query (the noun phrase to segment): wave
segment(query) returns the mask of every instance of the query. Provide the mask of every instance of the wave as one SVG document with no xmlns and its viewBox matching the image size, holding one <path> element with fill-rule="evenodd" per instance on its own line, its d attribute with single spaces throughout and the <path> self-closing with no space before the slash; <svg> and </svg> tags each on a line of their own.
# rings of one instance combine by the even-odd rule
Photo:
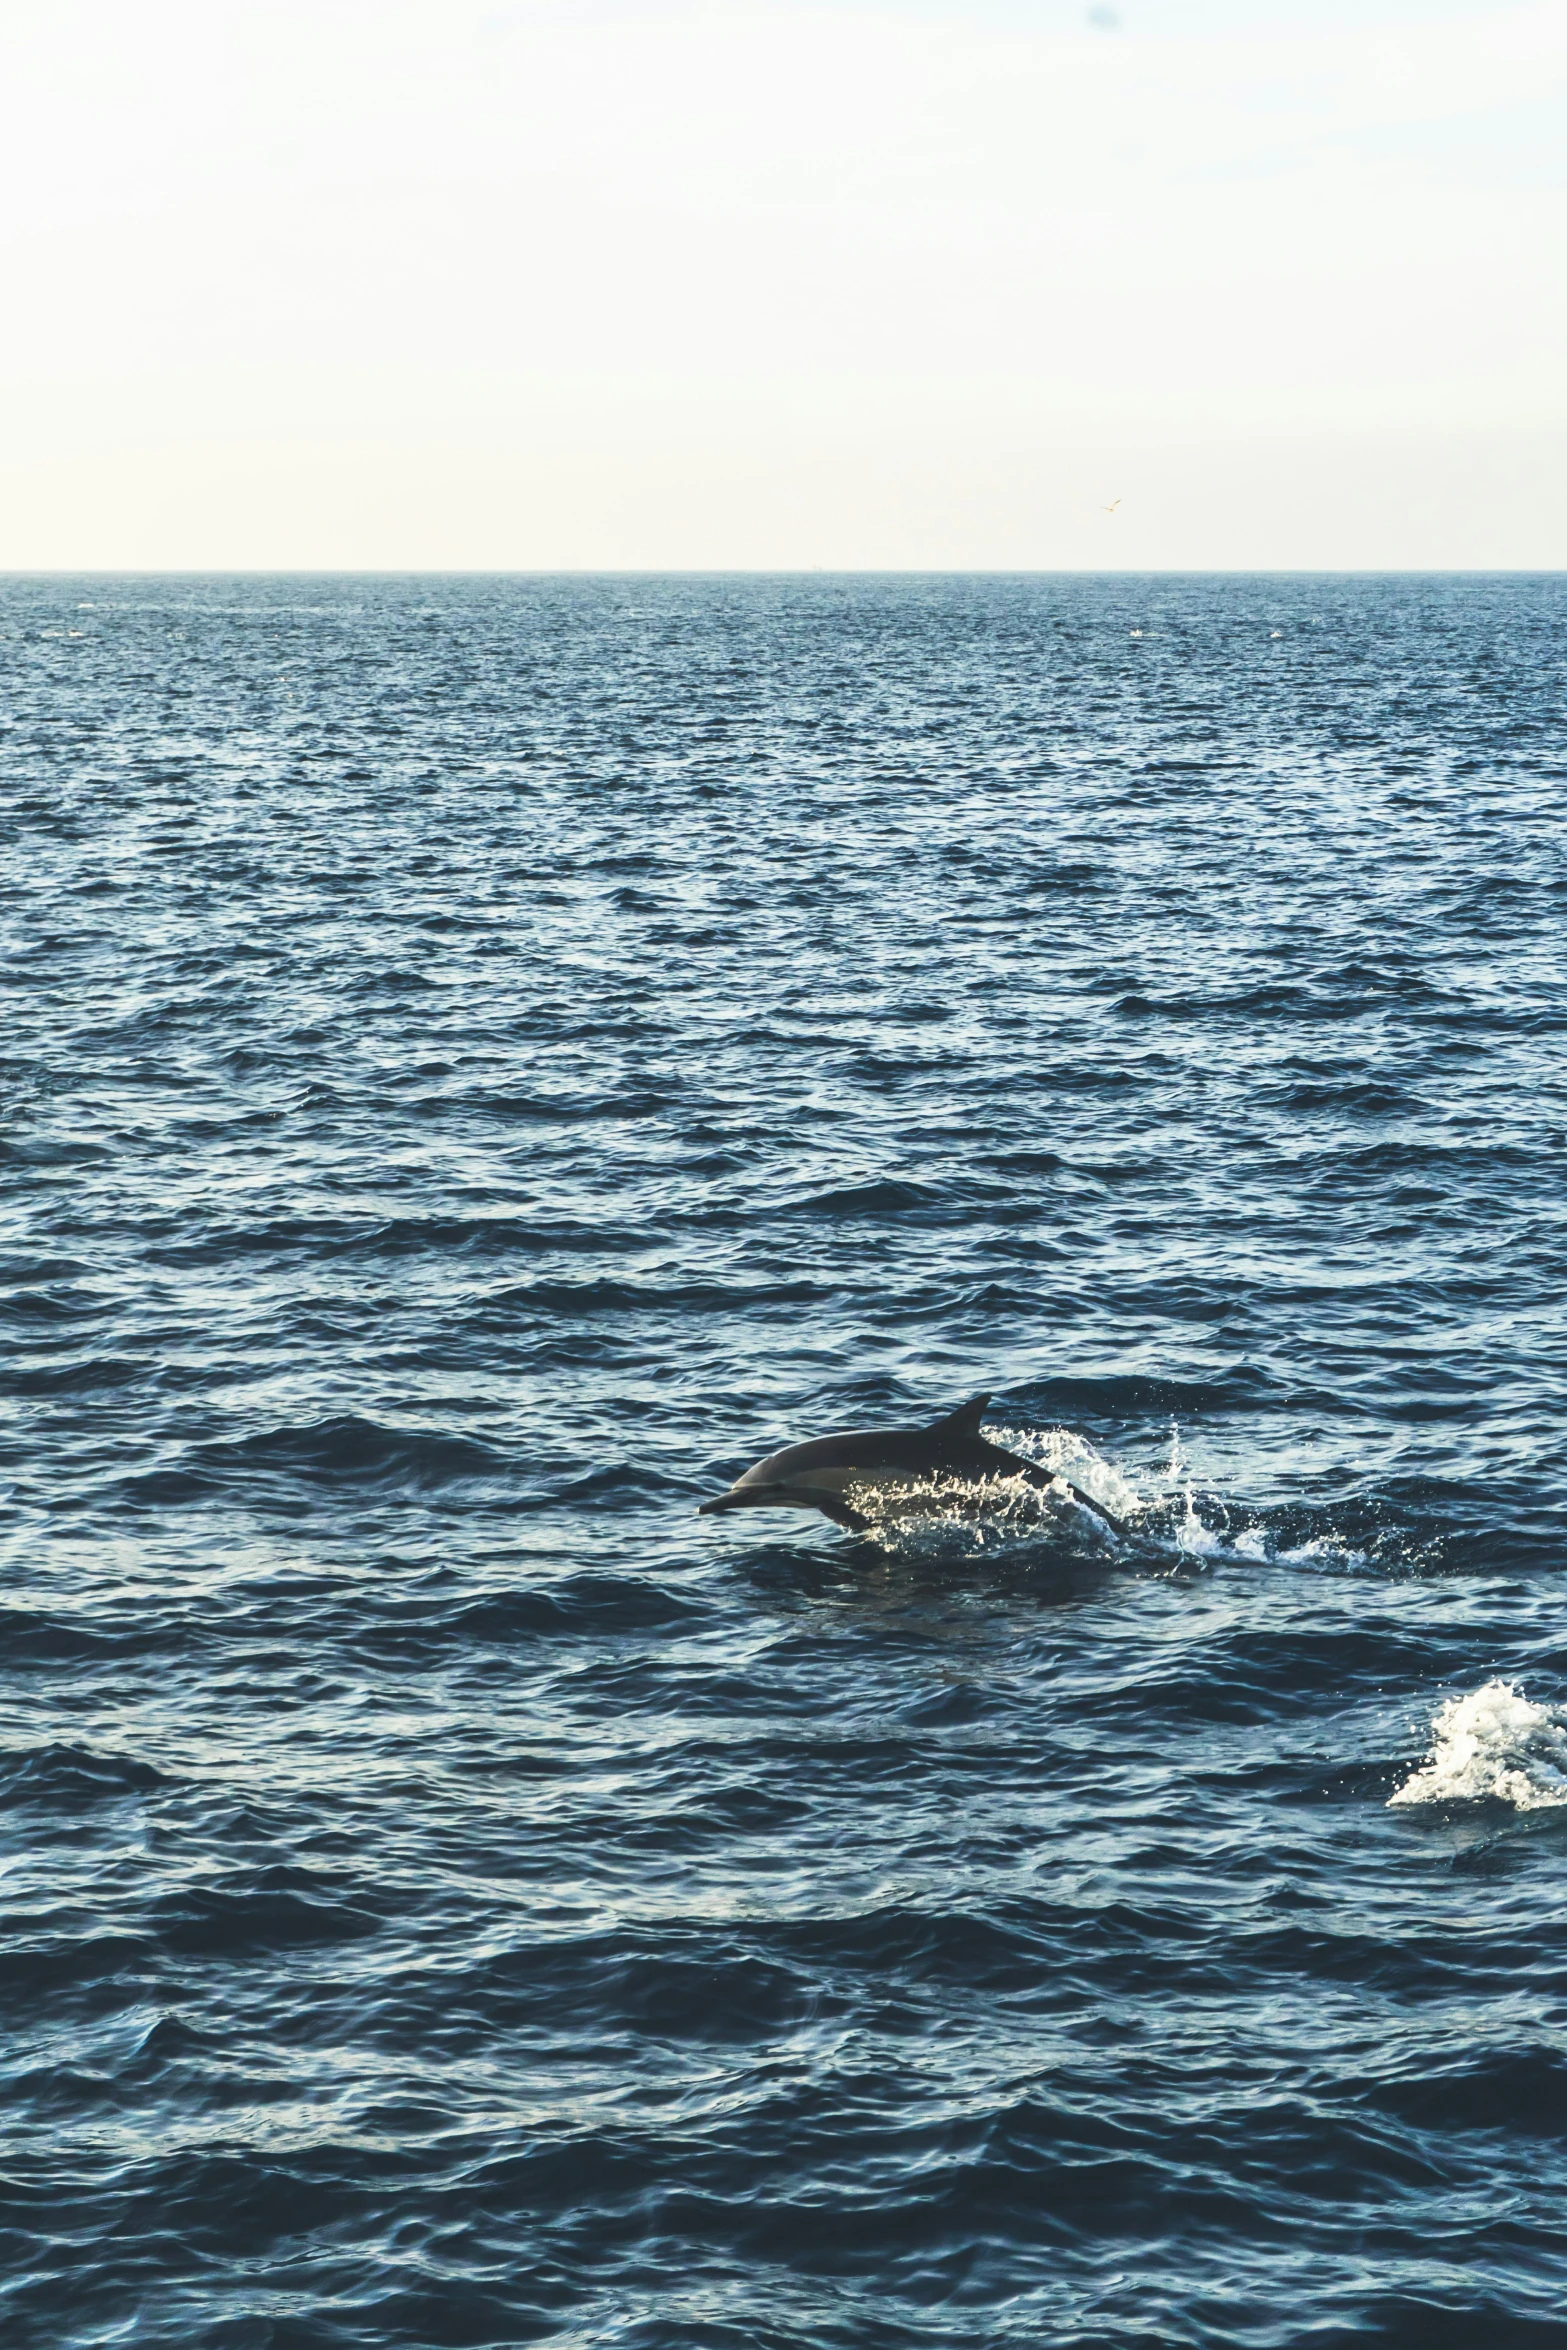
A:
<svg viewBox="0 0 1567 2350">
<path fill-rule="evenodd" d="M 310 1484 L 368 1483 L 426 1490 L 481 1479 L 498 1479 L 510 1473 L 499 1455 L 472 1439 L 428 1432 L 399 1430 L 348 1414 L 300 1426 L 287 1426 L 231 1441 L 191 1445 L 180 1464 L 127 1479 L 122 1488 L 128 1497 L 152 1506 L 193 1500 L 255 1477 L 284 1478 Z"/>
<path fill-rule="evenodd" d="M 146 1251 L 149 1262 L 177 1267 L 221 1264 L 233 1259 L 307 1257 L 347 1259 L 461 1254 L 472 1257 L 579 1250 L 595 1254 L 640 1250 L 648 1245 L 645 1232 L 598 1222 L 559 1221 L 539 1224 L 499 1213 L 472 1217 L 284 1217 L 262 1225 L 210 1230 L 195 1239 L 153 1243 Z"/>
<path fill-rule="evenodd" d="M 163 1949 L 182 1956 L 236 1958 L 257 1952 L 355 1940 L 377 1933 L 384 1922 L 379 1905 L 372 1906 L 359 1885 L 359 1899 L 345 1899 L 336 1880 L 297 1865 L 275 1864 L 256 1870 L 230 1870 L 218 1881 L 187 1886 L 156 1907 L 152 1923 Z"/>
<path fill-rule="evenodd" d="M 91 1393 L 116 1389 L 154 1378 L 158 1365 L 146 1357 L 106 1356 L 29 1368 L 13 1367 L 8 1377 L 13 1393 L 24 1396 L 43 1396 Z"/>
<path fill-rule="evenodd" d="M 527 1588 L 482 1597 L 453 1610 L 427 1611 L 418 1625 L 400 1622 L 390 1628 L 390 1645 L 421 1640 L 447 1654 L 465 1642 L 497 1646 L 595 1631 L 612 1633 L 678 1631 L 704 1623 L 710 1612 L 709 1603 L 680 1594 L 652 1576 L 645 1580 L 609 1574 L 580 1572 Z"/>
<path fill-rule="evenodd" d="M 732 1315 L 765 1306 L 818 1304 L 834 1294 L 831 1284 L 813 1279 L 738 1282 L 696 1281 L 634 1282 L 604 1276 L 578 1283 L 556 1280 L 517 1284 L 491 1294 L 483 1304 L 486 1314 L 527 1312 L 555 1316 L 630 1312 L 695 1313 L 715 1312 Z"/>
<path fill-rule="evenodd" d="M 679 1104 L 679 1095 L 648 1090 L 620 1095 L 546 1096 L 519 1092 L 459 1093 L 436 1099 L 435 1105 L 443 1114 L 480 1115 L 505 1123 L 572 1124 L 596 1120 L 640 1120 L 665 1115 Z"/>
<path fill-rule="evenodd" d="M 823 1191 L 789 1203 L 781 1212 L 839 1220 L 914 1212 L 960 1214 L 966 1212 L 964 1205 L 942 1190 L 904 1180 L 884 1180 Z"/>
<path fill-rule="evenodd" d="M 151 1792 L 165 1784 L 164 1775 L 148 1764 L 123 1755 L 96 1753 L 73 1745 L 51 1744 L 40 1747 L 0 1751 L 0 1807 L 33 1802 L 71 1805 Z"/>
<path fill-rule="evenodd" d="M 1020 1385 L 1008 1391 L 1043 1417 L 1067 1419 L 1179 1418 L 1196 1419 L 1240 1409 L 1292 1408 L 1299 1401 L 1299 1389 L 1253 1363 L 1241 1362 L 1204 1381 L 1151 1373 L 1122 1373 L 1102 1377 L 1058 1376 Z"/>
<path fill-rule="evenodd" d="M 122 1633 L 115 1625 L 103 1630 L 78 1618 L 49 1616 L 34 1608 L 0 1605 L 0 1653 L 8 1663 L 62 1664 L 103 1662 L 140 1649 L 145 1644 L 138 1636 Z"/>
</svg>

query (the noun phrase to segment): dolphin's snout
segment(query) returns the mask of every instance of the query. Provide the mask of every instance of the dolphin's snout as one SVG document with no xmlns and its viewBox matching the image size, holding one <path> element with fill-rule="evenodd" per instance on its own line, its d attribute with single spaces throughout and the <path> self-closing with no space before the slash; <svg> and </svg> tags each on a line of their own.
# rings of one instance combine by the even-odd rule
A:
<svg viewBox="0 0 1567 2350">
<path fill-rule="evenodd" d="M 824 1506 L 823 1496 L 815 1491 L 776 1482 L 752 1483 L 743 1479 L 729 1490 L 700 1504 L 698 1514 L 716 1514 L 747 1507 L 782 1507 L 816 1509 Z"/>
</svg>

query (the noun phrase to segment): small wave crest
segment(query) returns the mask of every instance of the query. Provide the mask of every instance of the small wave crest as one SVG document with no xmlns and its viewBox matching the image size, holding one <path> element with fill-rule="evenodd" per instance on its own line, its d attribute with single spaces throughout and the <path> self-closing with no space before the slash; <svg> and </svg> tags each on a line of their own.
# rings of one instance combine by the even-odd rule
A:
<svg viewBox="0 0 1567 2350">
<path fill-rule="evenodd" d="M 1529 1701 L 1511 1680 L 1492 1679 L 1473 1692 L 1445 1702 L 1435 1715 L 1431 1747 L 1424 1763 L 1388 1798 L 1391 1806 L 1500 1800 L 1523 1812 L 1567 1806 L 1567 1723 L 1561 1709 Z"/>
</svg>

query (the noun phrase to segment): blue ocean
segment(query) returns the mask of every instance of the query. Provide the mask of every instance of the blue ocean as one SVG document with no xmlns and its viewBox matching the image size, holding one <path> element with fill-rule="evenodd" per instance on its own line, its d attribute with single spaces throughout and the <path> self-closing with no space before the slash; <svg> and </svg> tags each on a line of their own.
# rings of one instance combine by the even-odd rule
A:
<svg viewBox="0 0 1567 2350">
<path fill-rule="evenodd" d="M 0 584 L 0 889 L 8 944 L 1 1048 L 0 2335 L 10 2350 L 971 2350 L 1567 2344 L 1567 736 L 1567 577 L 14 577 Z M 913 1509 L 857 1533 L 795 1511 L 696 1512 L 754 1460 L 797 1438 L 931 1419 L 982 1393 L 991 1438 L 1073 1478 L 1136 1530 L 1125 1542 L 1077 1510 Z"/>
</svg>

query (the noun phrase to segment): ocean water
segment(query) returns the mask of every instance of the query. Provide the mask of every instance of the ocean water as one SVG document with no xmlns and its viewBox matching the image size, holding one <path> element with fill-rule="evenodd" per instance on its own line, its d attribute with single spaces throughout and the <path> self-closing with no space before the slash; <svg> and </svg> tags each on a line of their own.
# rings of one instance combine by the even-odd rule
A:
<svg viewBox="0 0 1567 2350">
<path fill-rule="evenodd" d="M 1 1054 L 0 2335 L 8 2346 L 285 2350 L 535 2344 L 653 2350 L 1567 2343 L 1567 1183 L 1566 580 L 1544 578 L 15 578 L 0 585 L 0 892 L 8 941 Z M 937 1413 L 988 1391 L 988 1429 L 1130 1512 L 1136 1544 L 1103 1543 L 1072 1513 L 899 1519 L 854 1538 L 806 1515 L 696 1516 L 698 1502 L 784 1440 Z"/>
</svg>

